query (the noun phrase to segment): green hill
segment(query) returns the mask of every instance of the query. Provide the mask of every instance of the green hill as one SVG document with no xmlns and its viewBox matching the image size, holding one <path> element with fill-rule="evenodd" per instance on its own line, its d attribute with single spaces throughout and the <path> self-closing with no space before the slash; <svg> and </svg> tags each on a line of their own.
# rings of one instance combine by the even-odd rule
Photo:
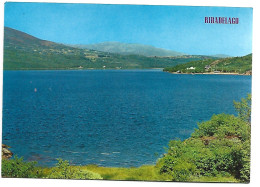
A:
<svg viewBox="0 0 260 187">
<path fill-rule="evenodd" d="M 177 65 L 172 67 L 168 67 L 163 70 L 165 71 L 179 73 L 227 73 L 248 74 L 252 74 L 252 54 L 251 54 L 241 57 L 233 57 L 218 59 L 210 59 L 195 61 Z"/>
<path fill-rule="evenodd" d="M 166 56 L 181 56 L 186 54 L 174 51 L 158 48 L 148 45 L 128 43 L 114 42 L 103 42 L 101 43 L 85 45 L 73 45 L 73 47 L 75 47 L 85 49 L 90 49 L 107 52 L 114 53 L 123 54 L 128 55 L 126 54 L 134 55 L 153 56 L 165 57 Z"/>
<path fill-rule="evenodd" d="M 187 62 L 202 59 L 207 59 L 212 57 L 202 56 L 188 56 L 190 55 L 174 57 L 148 57 L 140 55 L 124 55 L 85 49 L 76 48 L 44 40 L 39 39 L 20 31 L 5 27 L 4 32 L 4 70 L 18 70 L 41 69 L 117 69 L 139 69 L 162 68 L 168 67 Z"/>
</svg>

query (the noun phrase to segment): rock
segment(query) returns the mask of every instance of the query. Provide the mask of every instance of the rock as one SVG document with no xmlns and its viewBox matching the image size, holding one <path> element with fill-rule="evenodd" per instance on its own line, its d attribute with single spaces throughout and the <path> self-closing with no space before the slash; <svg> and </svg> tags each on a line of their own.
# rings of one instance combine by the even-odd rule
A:
<svg viewBox="0 0 260 187">
<path fill-rule="evenodd" d="M 250 71 L 246 71 L 245 75 L 252 75 L 252 70 L 248 70 Z"/>
<path fill-rule="evenodd" d="M 9 146 L 2 144 L 2 159 L 8 159 L 12 157 L 13 153 L 9 150 L 8 151 Z"/>
</svg>

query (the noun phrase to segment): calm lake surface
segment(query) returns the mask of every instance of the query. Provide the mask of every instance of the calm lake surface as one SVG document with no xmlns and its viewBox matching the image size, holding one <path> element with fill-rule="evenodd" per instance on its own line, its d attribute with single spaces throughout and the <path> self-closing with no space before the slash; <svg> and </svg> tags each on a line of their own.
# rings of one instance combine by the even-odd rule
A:
<svg viewBox="0 0 260 187">
<path fill-rule="evenodd" d="M 233 100 L 239 100 L 251 92 L 251 76 L 219 75 L 188 75 L 172 74 L 156 70 L 89 70 L 84 71 L 4 71 L 3 106 L 3 143 L 12 147 L 11 151 L 19 157 L 23 156 L 26 161 L 36 160 L 42 166 L 54 166 L 57 162 L 56 158 L 61 158 L 69 160 L 71 164 L 79 165 L 94 164 L 105 166 L 129 167 L 155 163 L 159 156 L 165 152 L 164 147 L 167 147 L 169 140 L 178 138 L 183 139 L 188 138 L 197 126 L 197 122 L 209 120 L 213 114 L 225 113 L 234 114 Z"/>
</svg>

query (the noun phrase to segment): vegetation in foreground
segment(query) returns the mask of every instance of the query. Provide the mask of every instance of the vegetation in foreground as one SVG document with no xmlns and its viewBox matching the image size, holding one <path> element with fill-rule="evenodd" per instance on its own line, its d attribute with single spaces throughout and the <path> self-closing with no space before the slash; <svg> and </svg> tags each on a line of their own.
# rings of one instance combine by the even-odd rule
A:
<svg viewBox="0 0 260 187">
<path fill-rule="evenodd" d="M 68 161 L 64 161 L 61 159 L 56 159 L 59 161 L 57 162 L 56 167 L 50 168 L 37 167 L 37 162 L 27 162 L 23 161 L 23 157 L 19 158 L 15 155 L 14 159 L 6 160 L 8 159 L 3 159 L 2 162 L 2 177 L 13 178 L 40 178 L 61 179 L 104 179 L 97 173 L 95 173 L 91 171 L 86 170 L 82 170 L 79 168 L 74 167 L 70 166 Z"/>
<path fill-rule="evenodd" d="M 36 162 L 24 162 L 22 158 L 14 157 L 14 159 L 6 159 L 2 160 L 2 177 L 8 177 L 31 178 L 50 178 L 73 179 L 97 179 L 120 180 L 173 181 L 206 182 L 239 182 L 248 183 L 250 180 L 250 148 L 251 128 L 250 124 L 251 120 L 251 96 L 250 94 L 239 102 L 234 102 L 234 106 L 238 113 L 238 116 L 225 114 L 213 115 L 211 120 L 203 122 L 198 124 L 198 128 L 192 133 L 191 137 L 183 141 L 179 140 L 172 140 L 169 144 L 167 153 L 157 161 L 156 165 L 148 166 L 142 166 L 138 168 L 121 168 L 101 167 L 93 165 L 83 166 L 70 166 L 68 161 L 58 160 L 56 167 L 50 168 L 37 167 Z"/>
<path fill-rule="evenodd" d="M 219 73 L 227 73 L 248 74 L 252 74 L 252 54 L 251 54 L 241 57 L 232 57 L 220 59 L 211 59 L 199 60 L 186 63 L 177 65 L 172 67 L 168 67 L 163 70 L 169 72 L 182 73 L 214 73 L 212 72 Z"/>
<path fill-rule="evenodd" d="M 214 115 L 209 121 L 203 122 L 198 124 L 198 130 L 197 128 L 190 138 L 183 141 L 177 140 L 170 141 L 168 152 L 157 162 L 157 166 L 160 170 L 160 173 L 168 173 L 173 181 L 190 181 L 190 178 L 198 179 L 202 176 L 211 177 L 234 177 L 241 182 L 249 182 L 250 178 L 250 146 L 251 128 L 250 124 L 251 116 L 251 95 L 249 95 L 240 102 L 234 102 L 235 109 L 238 111 L 238 116 L 224 114 Z"/>
</svg>

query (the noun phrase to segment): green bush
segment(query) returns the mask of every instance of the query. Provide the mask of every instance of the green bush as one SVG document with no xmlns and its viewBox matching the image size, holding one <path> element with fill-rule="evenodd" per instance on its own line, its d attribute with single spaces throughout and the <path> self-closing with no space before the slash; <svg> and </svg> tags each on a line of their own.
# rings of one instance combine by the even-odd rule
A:
<svg viewBox="0 0 260 187">
<path fill-rule="evenodd" d="M 243 140 L 244 141 L 250 138 L 250 126 L 246 122 L 239 118 L 234 116 L 235 115 L 222 114 L 218 114 L 220 115 L 213 115 L 211 119 L 211 120 L 205 122 L 199 123 L 198 124 L 198 130 L 197 128 L 193 134 L 192 132 L 192 137 L 197 138 L 205 137 L 206 136 L 208 137 L 213 136 L 218 138 L 231 137 L 237 137 Z"/>
<path fill-rule="evenodd" d="M 172 176 L 172 180 L 177 181 L 188 181 L 191 176 L 209 176 L 213 177 L 222 176 L 228 176 L 232 175 L 241 180 L 242 181 L 249 181 L 249 173 L 250 159 L 249 151 L 244 149 L 246 147 L 250 147 L 249 141 L 244 142 L 238 138 L 225 139 L 213 139 L 207 144 L 205 140 L 197 138 L 191 138 L 184 141 L 171 141 L 168 152 L 157 162 L 157 166 L 159 169 L 161 174 L 165 173 Z"/>
<path fill-rule="evenodd" d="M 172 181 L 187 181 L 198 178 L 201 176 L 206 177 L 228 177 L 233 176 L 242 182 L 249 182 L 250 178 L 250 148 L 251 128 L 249 119 L 251 114 L 249 108 L 251 99 L 250 94 L 247 99 L 244 99 L 240 102 L 235 103 L 235 107 L 240 110 L 238 112 L 243 111 L 237 116 L 225 114 L 213 115 L 209 121 L 198 123 L 198 127 L 189 139 L 183 141 L 177 140 L 170 141 L 167 152 L 163 157 L 159 159 L 156 165 L 161 174 L 166 174 L 172 176 Z"/>
<path fill-rule="evenodd" d="M 99 174 L 89 171 L 85 170 L 83 171 L 79 169 L 72 168 L 67 160 L 63 161 L 62 159 L 58 159 L 58 162 L 55 168 L 52 169 L 51 174 L 46 178 L 59 179 L 102 179 L 102 178 Z"/>
<path fill-rule="evenodd" d="M 240 118 L 245 121 L 249 123 L 250 125 L 251 119 L 251 94 L 248 94 L 246 98 L 242 98 L 240 102 L 238 102 L 234 101 L 234 106 L 236 110 L 238 113 L 239 118 Z"/>
<path fill-rule="evenodd" d="M 43 174 L 43 169 L 38 167 L 36 167 L 37 162 L 24 162 L 22 157 L 20 158 L 19 159 L 16 155 L 13 159 L 8 160 L 3 158 L 2 163 L 2 177 L 13 178 L 43 178 L 64 179 L 102 179 L 102 178 L 99 174 L 86 170 L 80 170 L 78 167 L 77 169 L 70 166 L 68 161 L 63 161 L 62 159 L 58 159 L 58 163 L 57 163 L 56 167 L 52 168 L 50 174 L 46 175 L 47 174 Z"/>
<path fill-rule="evenodd" d="M 19 158 L 16 156 L 14 156 L 14 159 L 6 160 L 8 159 L 2 159 L 2 177 L 13 178 L 37 178 L 41 176 L 41 171 L 37 168 L 36 167 L 37 162 L 25 162 L 23 161 L 23 157 Z"/>
</svg>

